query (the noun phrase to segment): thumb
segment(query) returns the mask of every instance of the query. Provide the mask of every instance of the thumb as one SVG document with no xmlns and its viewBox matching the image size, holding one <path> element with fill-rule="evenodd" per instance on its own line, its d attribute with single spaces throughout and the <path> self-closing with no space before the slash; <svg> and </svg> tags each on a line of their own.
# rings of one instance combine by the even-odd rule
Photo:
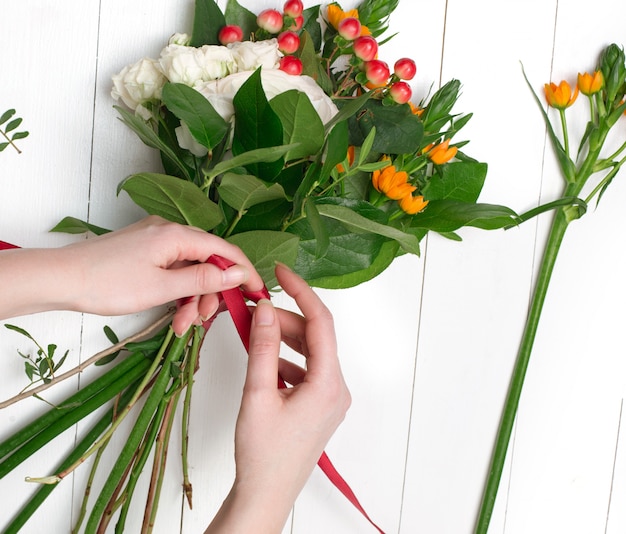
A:
<svg viewBox="0 0 626 534">
<path fill-rule="evenodd" d="M 278 364 L 281 338 L 280 324 L 275 310 L 270 300 L 262 299 L 258 302 L 253 315 L 250 336 L 249 361 L 245 385 L 245 389 L 277 389 Z"/>
</svg>

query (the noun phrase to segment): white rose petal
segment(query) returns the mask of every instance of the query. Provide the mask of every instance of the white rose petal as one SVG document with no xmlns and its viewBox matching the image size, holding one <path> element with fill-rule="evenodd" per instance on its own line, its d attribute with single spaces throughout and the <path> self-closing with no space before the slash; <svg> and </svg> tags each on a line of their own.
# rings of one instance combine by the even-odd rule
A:
<svg viewBox="0 0 626 534">
<path fill-rule="evenodd" d="M 168 42 L 169 45 L 173 44 L 185 46 L 188 46 L 191 40 L 190 36 L 188 34 L 184 33 L 174 33 L 170 38 Z"/>
<path fill-rule="evenodd" d="M 282 55 L 278 49 L 278 42 L 276 38 L 254 42 L 250 41 L 237 42 L 228 46 L 232 52 L 238 71 L 245 71 L 256 70 L 259 66 L 267 70 L 272 69 L 277 69 Z"/>
<path fill-rule="evenodd" d="M 236 70 L 236 65 L 232 53 L 227 47 L 212 45 L 207 45 L 197 48 L 172 44 L 162 50 L 159 62 L 164 73 L 168 80 L 175 83 L 181 83 L 192 86 L 202 82 L 223 78 Z"/>
<path fill-rule="evenodd" d="M 175 128 L 175 132 L 179 146 L 184 149 L 189 150 L 194 155 L 198 157 L 203 157 L 208 153 L 208 149 L 196 141 L 196 140 L 192 135 L 187 125 L 181 121 L 181 126 Z"/>
<path fill-rule="evenodd" d="M 121 99 L 130 109 L 134 110 L 146 119 L 152 115 L 142 104 L 151 100 L 160 99 L 163 86 L 166 80 L 158 62 L 152 59 L 145 58 L 134 64 L 127 66 L 119 73 L 112 77 L 113 85 L 111 96 L 116 100 Z"/>
<path fill-rule="evenodd" d="M 279 70 L 261 70 L 261 82 L 266 96 L 268 100 L 288 90 L 295 89 L 306 94 L 324 124 L 330 121 L 338 111 L 337 107 L 312 78 L 305 76 L 293 76 Z M 252 75 L 252 71 L 235 73 L 220 80 L 199 84 L 195 88 L 208 99 L 216 110 L 225 120 L 230 121 L 234 113 L 232 101 L 235 94 L 248 78 Z"/>
</svg>

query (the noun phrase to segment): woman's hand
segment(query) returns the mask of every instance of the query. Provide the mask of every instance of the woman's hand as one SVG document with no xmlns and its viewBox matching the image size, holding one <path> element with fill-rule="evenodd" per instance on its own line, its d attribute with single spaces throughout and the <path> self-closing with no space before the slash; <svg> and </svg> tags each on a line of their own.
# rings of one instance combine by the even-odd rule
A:
<svg viewBox="0 0 626 534">
<path fill-rule="evenodd" d="M 329 439 L 343 419 L 350 403 L 350 396 L 340 369 L 332 316 L 310 287 L 287 268 L 279 265 L 276 270 L 278 281 L 285 291 L 294 298 L 304 316 L 281 310 L 275 310 L 269 301 L 260 301 L 255 309 L 251 333 L 248 369 L 235 436 L 236 477 L 232 490 L 206 533 L 237 533 L 262 532 L 266 534 L 280 532 L 295 500 L 309 476 Z M 279 358 L 280 338 L 306 357 L 306 370 Z M 293 388 L 278 389 L 277 378 L 279 373 Z"/>
<path fill-rule="evenodd" d="M 48 310 L 72 310 L 105 315 L 116 315 L 136 312 L 183 298 L 173 322 L 174 331 L 181 335 L 192 323 L 211 316 L 218 308 L 217 292 L 241 285 L 252 291 L 262 289 L 263 282 L 251 263 L 239 248 L 200 229 L 168 222 L 159 217 L 152 216 L 123 229 L 57 249 L 26 249 L 3 251 L 0 255 L 0 279 L 4 282 L 0 304 L 0 318 Z M 221 255 L 237 264 L 225 271 L 204 262 L 213 254 Z"/>
</svg>

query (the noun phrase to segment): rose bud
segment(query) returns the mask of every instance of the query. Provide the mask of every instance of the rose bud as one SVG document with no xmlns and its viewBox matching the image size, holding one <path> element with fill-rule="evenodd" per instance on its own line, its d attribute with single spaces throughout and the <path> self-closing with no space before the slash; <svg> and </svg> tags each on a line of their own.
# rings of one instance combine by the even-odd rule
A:
<svg viewBox="0 0 626 534">
<path fill-rule="evenodd" d="M 304 8 L 303 4 L 301 0 L 287 0 L 283 6 L 283 10 L 285 14 L 295 19 L 296 18 L 301 16 Z"/>
<path fill-rule="evenodd" d="M 280 59 L 279 65 L 279 69 L 288 74 L 297 76 L 302 74 L 303 70 L 303 66 L 301 60 L 294 56 L 285 56 Z"/>
<path fill-rule="evenodd" d="M 235 42 L 239 42 L 243 40 L 243 32 L 242 28 L 236 25 L 226 25 L 219 30 L 218 37 L 219 42 L 223 45 L 227 45 Z"/>
<path fill-rule="evenodd" d="M 351 17 L 347 17 L 342 20 L 338 25 L 337 30 L 340 36 L 346 40 L 351 41 L 355 39 L 360 36 L 361 30 L 361 25 L 358 19 Z"/>
<path fill-rule="evenodd" d="M 283 17 L 281 13 L 276 10 L 272 9 L 266 9 L 260 13 L 257 17 L 257 23 L 260 28 L 266 31 L 271 34 L 275 34 L 279 33 L 283 26 Z"/>
<path fill-rule="evenodd" d="M 365 63 L 365 73 L 368 80 L 373 86 L 378 87 L 386 85 L 387 82 L 390 76 L 390 71 L 387 63 L 380 60 L 375 59 Z"/>
<path fill-rule="evenodd" d="M 298 50 L 300 44 L 300 40 L 299 36 L 295 33 L 291 31 L 285 31 L 278 35 L 277 41 L 279 50 L 286 54 L 292 54 Z"/>
<path fill-rule="evenodd" d="M 394 101 L 399 104 L 404 104 L 408 102 L 412 96 L 412 91 L 410 86 L 406 82 L 400 81 L 392 84 L 389 90 L 389 94 Z"/>
<path fill-rule="evenodd" d="M 408 58 L 402 58 L 395 62 L 394 69 L 394 74 L 402 80 L 411 80 L 415 76 L 416 72 L 416 64 L 412 59 Z"/>
<path fill-rule="evenodd" d="M 353 43 L 353 48 L 355 56 L 364 61 L 370 61 L 376 58 L 378 51 L 378 46 L 377 42 L 373 37 L 369 36 L 359 36 Z"/>
</svg>

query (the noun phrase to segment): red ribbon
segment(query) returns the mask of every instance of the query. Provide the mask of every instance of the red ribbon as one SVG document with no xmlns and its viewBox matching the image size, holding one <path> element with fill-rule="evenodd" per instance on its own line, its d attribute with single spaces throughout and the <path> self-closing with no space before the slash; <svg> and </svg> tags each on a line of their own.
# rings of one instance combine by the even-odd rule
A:
<svg viewBox="0 0 626 534">
<path fill-rule="evenodd" d="M 232 318 L 239 335 L 247 351 L 249 350 L 249 338 L 252 321 L 252 315 L 246 304 L 246 299 L 256 302 L 263 298 L 269 299 L 270 295 L 266 288 L 256 292 L 249 292 L 236 288 L 220 292 L 223 300 Z M 327 477 L 333 484 L 377 530 L 380 534 L 384 534 L 383 530 L 377 526 L 367 514 L 349 485 L 334 467 L 324 451 L 318 461 L 318 465 Z M 235 263 L 214 254 L 207 261 L 224 270 Z M 0 250 L 14 249 L 19 247 L 0 240 Z M 288 387 L 279 375 L 278 380 L 278 388 Z M 210 326 L 212 318 L 204 326 Z"/>
<path fill-rule="evenodd" d="M 249 338 L 252 321 L 252 314 L 245 303 L 246 298 L 255 302 L 263 298 L 269 299 L 270 295 L 266 288 L 256 292 L 247 292 L 238 288 L 234 288 L 220 292 L 246 350 L 249 351 Z M 333 484 L 377 530 L 380 534 L 384 534 L 383 530 L 374 523 L 360 503 L 349 485 L 336 469 L 324 451 L 318 461 L 318 465 L 327 477 Z M 224 270 L 233 265 L 231 261 L 213 254 L 207 261 L 212 264 L 217 266 Z M 278 380 L 278 388 L 288 387 L 279 375 Z"/>
</svg>

